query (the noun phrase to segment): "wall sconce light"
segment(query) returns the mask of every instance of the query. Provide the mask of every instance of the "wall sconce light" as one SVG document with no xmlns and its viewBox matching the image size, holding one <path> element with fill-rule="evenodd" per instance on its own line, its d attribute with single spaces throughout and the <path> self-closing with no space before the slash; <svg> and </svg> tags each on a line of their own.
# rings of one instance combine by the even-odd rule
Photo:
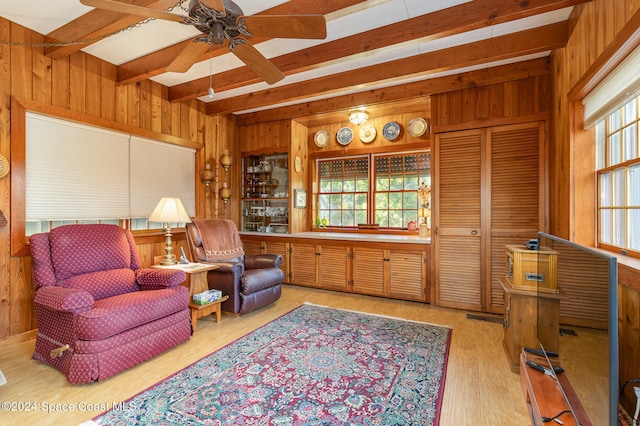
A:
<svg viewBox="0 0 640 426">
<path fill-rule="evenodd" d="M 205 184 L 207 191 L 209 188 L 210 184 L 214 181 L 215 177 L 215 173 L 211 168 L 211 164 L 207 163 L 205 169 L 200 170 L 200 177 L 201 181 Z"/>
<path fill-rule="evenodd" d="M 225 205 L 225 211 L 226 209 L 226 205 L 232 194 L 231 189 L 228 187 L 227 182 L 224 182 L 218 193 L 220 198 L 221 198 Z"/>
<path fill-rule="evenodd" d="M 225 178 L 232 163 L 232 158 L 229 154 L 229 150 L 225 149 L 222 156 L 220 158 L 220 163 L 221 167 L 225 170 Z"/>
<path fill-rule="evenodd" d="M 354 111 L 350 112 L 349 117 L 349 121 L 353 124 L 358 125 L 362 124 L 367 121 L 369 117 L 367 112 L 363 110 L 356 110 L 358 111 Z"/>
</svg>

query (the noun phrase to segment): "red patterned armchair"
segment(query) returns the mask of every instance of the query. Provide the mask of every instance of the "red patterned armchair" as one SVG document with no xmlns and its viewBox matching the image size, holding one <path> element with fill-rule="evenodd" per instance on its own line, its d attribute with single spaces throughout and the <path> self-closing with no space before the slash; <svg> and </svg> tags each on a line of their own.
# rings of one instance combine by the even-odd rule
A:
<svg viewBox="0 0 640 426">
<path fill-rule="evenodd" d="M 176 270 L 140 268 L 140 261 L 131 232 L 115 225 L 95 224 L 58 226 L 49 233 L 34 234 L 30 238 L 32 265 L 32 281 L 35 292 L 35 307 L 38 326 L 34 359 L 57 368 L 67 376 L 68 383 L 76 384 L 100 381 L 149 359 L 191 338 L 188 289 L 180 284 L 186 279 L 185 272 Z"/>
</svg>

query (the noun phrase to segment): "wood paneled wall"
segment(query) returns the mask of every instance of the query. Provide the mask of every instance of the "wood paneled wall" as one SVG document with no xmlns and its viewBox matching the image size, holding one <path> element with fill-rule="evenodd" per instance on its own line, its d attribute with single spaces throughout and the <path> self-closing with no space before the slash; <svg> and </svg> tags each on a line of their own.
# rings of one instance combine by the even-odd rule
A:
<svg viewBox="0 0 640 426">
<path fill-rule="evenodd" d="M 10 122 L 12 97 L 23 98 L 116 122 L 122 123 L 204 144 L 199 154 L 201 160 L 197 165 L 198 170 L 202 167 L 206 158 L 218 155 L 219 149 L 227 143 L 216 144 L 217 118 L 204 115 L 204 105 L 197 100 L 174 103 L 168 101 L 167 88 L 151 81 L 128 85 L 118 85 L 115 81 L 116 70 L 114 66 L 82 52 L 54 60 L 44 55 L 43 48 L 26 46 L 20 43 L 43 43 L 45 37 L 0 17 L 0 39 L 10 41 L 15 44 L 0 44 L 0 154 L 11 159 L 10 145 L 11 133 Z M 36 327 L 31 284 L 30 257 L 10 257 L 10 225 L 0 227 L 0 339 L 30 331 Z M 144 263 L 150 264 L 154 254 L 162 254 L 162 236 L 138 242 Z M 0 178 L 0 210 L 10 222 L 10 177 Z M 198 215 L 205 215 L 204 186 L 196 179 L 197 209 Z"/>
<path fill-rule="evenodd" d="M 585 132 L 581 127 L 580 106 L 573 102 L 568 95 L 590 70 L 593 65 L 614 41 L 629 21 L 637 22 L 640 6 L 640 0 L 595 0 L 575 7 L 572 18 L 571 35 L 566 47 L 553 52 L 553 113 L 550 161 L 550 192 L 548 197 L 550 209 L 550 233 L 584 244 L 594 244 L 595 238 L 596 204 L 593 135 L 593 131 Z M 619 299 L 620 379 L 640 378 L 640 274 L 637 262 L 633 267 L 619 265 Z M 626 409 L 633 412 L 636 399 L 628 385 L 623 402 Z M 620 259 L 628 263 L 634 263 L 626 259 Z"/>
<path fill-rule="evenodd" d="M 524 79 L 510 80 L 505 75 L 505 82 L 478 87 L 453 91 L 432 96 L 432 116 L 434 133 L 503 125 L 520 122 L 548 120 L 551 106 L 551 85 L 550 64 L 547 63 L 547 74 Z"/>
</svg>

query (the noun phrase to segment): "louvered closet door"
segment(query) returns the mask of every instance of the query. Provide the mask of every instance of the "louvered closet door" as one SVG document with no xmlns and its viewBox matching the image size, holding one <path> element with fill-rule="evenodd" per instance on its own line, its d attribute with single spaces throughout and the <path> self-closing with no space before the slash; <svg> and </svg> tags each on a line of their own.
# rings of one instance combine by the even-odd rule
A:
<svg viewBox="0 0 640 426">
<path fill-rule="evenodd" d="M 519 245 L 537 236 L 544 216 L 540 182 L 544 172 L 540 166 L 541 151 L 544 146 L 544 123 L 528 123 L 488 129 L 487 145 L 490 150 L 491 167 L 490 194 L 491 204 L 489 245 L 491 255 L 487 260 L 489 277 L 486 279 L 489 284 L 487 305 L 490 312 L 503 313 L 504 309 L 503 290 L 498 280 L 505 277 L 505 244 Z"/>
<path fill-rule="evenodd" d="M 434 190 L 433 231 L 435 303 L 440 306 L 476 310 L 484 310 L 484 281 L 481 260 L 483 239 L 482 230 L 482 182 L 483 130 L 473 130 L 436 135 L 434 147 Z"/>
</svg>

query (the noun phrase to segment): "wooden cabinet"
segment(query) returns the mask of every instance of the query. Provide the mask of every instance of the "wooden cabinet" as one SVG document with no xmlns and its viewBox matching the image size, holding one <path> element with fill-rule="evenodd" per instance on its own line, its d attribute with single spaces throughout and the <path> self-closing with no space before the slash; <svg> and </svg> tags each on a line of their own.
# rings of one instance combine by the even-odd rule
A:
<svg viewBox="0 0 640 426">
<path fill-rule="evenodd" d="M 426 251 L 394 249 L 381 249 L 362 247 L 353 247 L 353 291 L 359 293 L 391 297 L 407 300 L 425 301 L 427 297 L 427 260 Z"/>
<path fill-rule="evenodd" d="M 505 280 L 500 279 L 504 292 L 505 305 L 504 328 L 504 345 L 512 371 L 519 372 L 520 366 L 520 355 L 523 347 L 539 348 L 538 339 L 542 342 L 547 351 L 555 352 L 559 351 L 559 319 L 560 295 L 553 293 L 538 293 L 534 291 L 516 289 Z"/>
<path fill-rule="evenodd" d="M 327 240 L 271 236 L 241 235 L 246 252 L 267 253 L 269 248 L 276 250 L 287 250 L 285 282 L 298 285 L 370 295 L 417 301 L 428 302 L 430 285 L 429 260 L 430 248 L 428 244 L 412 244 L 364 242 L 340 240 Z"/>
<path fill-rule="evenodd" d="M 242 230 L 264 232 L 285 233 L 289 232 L 289 184 L 288 153 L 277 153 L 266 155 L 250 155 L 243 157 L 242 224 Z"/>
</svg>

